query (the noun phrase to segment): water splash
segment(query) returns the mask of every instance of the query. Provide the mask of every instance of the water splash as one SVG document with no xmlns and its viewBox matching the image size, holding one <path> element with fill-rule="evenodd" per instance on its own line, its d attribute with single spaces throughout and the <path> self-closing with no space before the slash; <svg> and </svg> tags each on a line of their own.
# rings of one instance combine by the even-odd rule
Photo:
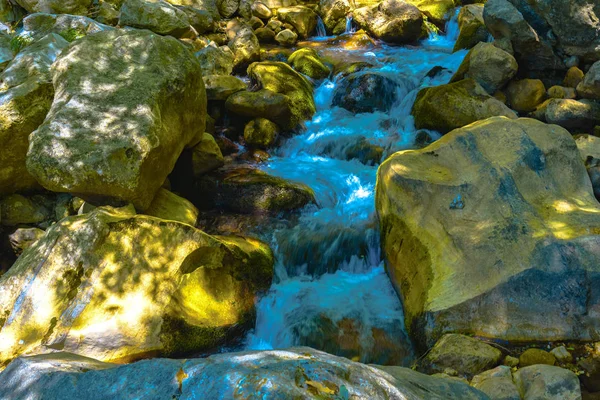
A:
<svg viewBox="0 0 600 400">
<path fill-rule="evenodd" d="M 353 16 L 350 14 L 346 16 L 345 34 L 350 34 L 355 33 L 355 29 L 353 23 Z"/>
</svg>

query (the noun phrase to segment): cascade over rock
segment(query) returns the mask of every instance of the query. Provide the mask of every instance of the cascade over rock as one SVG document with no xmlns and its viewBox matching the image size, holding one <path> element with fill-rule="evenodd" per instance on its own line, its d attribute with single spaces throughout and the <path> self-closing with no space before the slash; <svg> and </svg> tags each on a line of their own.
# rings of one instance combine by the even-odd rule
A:
<svg viewBox="0 0 600 400">
<path fill-rule="evenodd" d="M 512 341 L 594 340 L 600 331 L 597 315 L 600 308 L 600 268 L 598 264 L 600 236 L 600 207 L 594 197 L 589 178 L 574 141 L 566 129 L 529 119 L 511 120 L 497 116 L 453 131 L 423 150 L 400 152 L 386 160 L 379 169 L 376 201 L 388 274 L 403 300 L 407 326 L 412 337 L 423 346 L 430 345 L 445 332 L 463 332 Z"/>
<path fill-rule="evenodd" d="M 133 202 L 136 207 L 142 210 L 148 207 L 156 191 L 162 184 L 185 146 L 193 146 L 201 140 L 205 124 L 206 95 L 198 61 L 185 47 L 174 38 L 158 36 L 148 31 L 134 30 L 130 31 L 116 30 L 89 35 L 73 43 L 57 60 L 52 69 L 54 87 L 57 94 L 45 121 L 30 137 L 30 144 L 27 160 L 27 169 L 44 187 L 52 191 L 77 193 L 89 197 L 104 197 Z M 177 66 L 167 70 L 166 65 Z"/>
</svg>

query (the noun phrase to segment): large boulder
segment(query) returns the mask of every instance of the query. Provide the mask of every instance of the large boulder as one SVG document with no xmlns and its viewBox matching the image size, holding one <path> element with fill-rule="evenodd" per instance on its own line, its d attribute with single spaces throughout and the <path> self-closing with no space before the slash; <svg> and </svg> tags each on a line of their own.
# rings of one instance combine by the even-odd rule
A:
<svg viewBox="0 0 600 400">
<path fill-rule="evenodd" d="M 547 38 L 555 47 L 557 53 L 563 53 L 567 56 L 574 56 L 587 61 L 595 61 L 600 59 L 600 3 L 596 0 L 573 0 L 566 2 L 562 0 L 546 0 L 540 1 L 518 0 L 509 0 L 524 17 L 539 37 Z"/>
<path fill-rule="evenodd" d="M 233 69 L 240 72 L 243 71 L 252 63 L 260 60 L 260 45 L 258 40 L 251 27 L 244 22 L 239 22 L 237 27 L 233 30 L 232 37 L 228 44 L 228 46 L 234 54 Z"/>
<path fill-rule="evenodd" d="M 0 75 L 0 142 L 3 148 L 0 152 L 0 193 L 11 193 L 38 187 L 37 181 L 26 169 L 26 157 L 29 144 L 29 135 L 42 124 L 52 103 L 54 92 L 50 74 L 50 67 L 60 53 L 69 44 L 62 37 L 56 34 L 51 34 L 22 50 Z"/>
<path fill-rule="evenodd" d="M 510 41 L 514 51 L 514 55 L 519 65 L 520 75 L 532 77 L 554 76 L 554 71 L 566 69 L 564 63 L 555 53 L 546 35 L 540 35 L 527 21 L 519 10 L 508 0 L 488 0 L 485 5 L 483 15 L 487 28 L 496 39 L 505 39 Z"/>
<path fill-rule="evenodd" d="M 456 6 L 457 6 L 463 2 L 455 0 L 407 0 L 405 1 L 417 7 L 428 19 L 430 21 L 439 26 L 443 26 L 446 21 L 450 19 Z M 470 3 L 475 1 L 469 0 L 463 3 Z"/>
<path fill-rule="evenodd" d="M 201 139 L 205 124 L 206 96 L 198 62 L 184 45 L 173 38 L 158 36 L 147 30 L 101 32 L 78 40 L 62 53 L 53 66 L 52 73 L 56 96 L 44 123 L 30 137 L 30 144 L 27 160 L 27 169 L 43 186 L 52 191 L 78 193 L 84 197 L 105 197 L 132 202 L 140 209 L 145 209 L 171 170 L 184 147 L 195 145 Z"/>
<path fill-rule="evenodd" d="M 62 352 L 49 355 L 18 358 L 1 375 L 0 397 L 9 400 L 36 398 L 39 393 L 45 393 L 54 398 L 66 399 L 79 397 L 91 400 L 105 399 L 108 394 L 118 393 L 120 398 L 169 399 L 173 397 L 185 399 L 198 398 L 207 399 L 260 398 L 279 399 L 349 399 L 353 398 L 374 400 L 401 399 L 456 400 L 486 400 L 488 396 L 464 383 L 425 375 L 407 368 L 397 367 L 377 367 L 355 362 L 306 347 L 296 347 L 287 349 L 219 354 L 201 359 L 178 360 L 168 359 L 154 359 L 121 366 Z"/>
<path fill-rule="evenodd" d="M 471 78 L 481 85 L 489 94 L 493 94 L 513 78 L 517 72 L 518 68 L 517 62 L 512 55 L 490 43 L 484 43 L 482 42 L 473 47 L 465 57 L 458 70 L 451 80 L 451 82 L 456 82 L 466 78 Z"/>
<path fill-rule="evenodd" d="M 414 42 L 423 36 L 423 18 L 421 13 L 417 7 L 401 0 L 384 0 L 383 2 L 370 6 L 360 8 L 353 11 L 354 19 L 359 26 L 370 34 L 375 37 L 391 43 L 407 43 Z"/>
<path fill-rule="evenodd" d="M 320 13 L 327 31 L 332 32 L 335 36 L 345 32 L 346 20 L 346 16 L 355 8 L 351 5 L 349 0 L 324 0 L 320 2 Z"/>
<path fill-rule="evenodd" d="M 471 4 L 462 7 L 458 15 L 459 35 L 453 49 L 455 51 L 463 49 L 470 49 L 480 42 L 485 42 L 489 35 L 483 17 L 483 4 Z"/>
<path fill-rule="evenodd" d="M 280 20 L 285 23 L 288 23 L 294 27 L 300 38 L 304 39 L 309 37 L 316 29 L 318 15 L 311 9 L 304 6 L 295 6 L 293 7 L 285 7 L 277 10 L 277 15 Z"/>
<path fill-rule="evenodd" d="M 516 114 L 500 101 L 490 96 L 481 85 L 472 79 L 466 79 L 445 85 L 422 89 L 417 96 L 412 111 L 417 129 L 431 129 L 446 133 L 454 129 L 462 127 L 476 121 L 494 116 L 505 116 L 511 118 L 517 118 Z"/>
<path fill-rule="evenodd" d="M 282 62 L 271 62 L 267 61 L 254 63 L 250 65 L 247 71 L 252 83 L 261 88 L 285 96 L 289 102 L 291 110 L 291 118 L 283 123 L 272 118 L 272 120 L 277 123 L 284 129 L 293 129 L 301 123 L 312 118 L 317 109 L 313 97 L 313 87 L 311 83 L 287 64 Z M 269 116 L 264 117 L 271 119 Z"/>
<path fill-rule="evenodd" d="M 125 0 L 120 12 L 119 23 L 122 26 L 129 26 L 141 29 L 148 29 L 156 33 L 163 35 L 171 35 L 177 37 L 181 37 L 190 32 L 190 21 L 186 13 L 163 0 Z"/>
<path fill-rule="evenodd" d="M 186 224 L 136 214 L 131 206 L 120 209 L 103 207 L 86 214 L 67 218 L 49 228 L 45 235 L 23 253 L 11 269 L 0 278 L 0 323 L 0 363 L 6 363 L 24 353 L 33 354 L 63 350 L 103 360 L 130 360 L 157 354 L 182 354 L 214 347 L 253 325 L 254 298 L 258 291 L 267 289 L 271 283 L 273 260 L 269 247 L 257 241 L 243 238 L 213 237 Z"/>
<path fill-rule="evenodd" d="M 68 14 L 79 15 L 87 15 L 92 5 L 93 0 L 16 0 L 16 3 L 22 7 L 30 13 L 42 12 L 43 13 Z"/>
<path fill-rule="evenodd" d="M 207 46 L 194 54 L 198 59 L 200 63 L 203 76 L 212 75 L 228 75 L 232 74 L 235 55 L 228 46 L 223 46 L 219 47 L 213 42 Z"/>
<path fill-rule="evenodd" d="M 409 332 L 421 346 L 431 345 L 446 332 L 469 333 L 511 341 L 593 340 L 600 331 L 600 268 L 596 261 L 600 255 L 600 207 L 593 195 L 589 178 L 574 141 L 569 132 L 556 125 L 548 125 L 532 119 L 513 120 L 497 116 L 454 131 L 422 150 L 396 153 L 382 164 L 378 173 L 376 201 L 388 274 L 402 298 Z"/>
</svg>

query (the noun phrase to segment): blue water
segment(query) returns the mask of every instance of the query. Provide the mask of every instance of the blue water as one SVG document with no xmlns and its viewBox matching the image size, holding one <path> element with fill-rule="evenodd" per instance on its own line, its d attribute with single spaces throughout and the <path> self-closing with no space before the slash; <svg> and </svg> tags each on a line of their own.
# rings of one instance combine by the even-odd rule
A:
<svg viewBox="0 0 600 400">
<path fill-rule="evenodd" d="M 305 344 L 297 333 L 314 325 L 315 316 L 323 316 L 335 322 L 348 317 L 361 323 L 361 341 L 369 342 L 372 328 L 391 326 L 404 327 L 402 306 L 384 270 L 380 249 L 374 199 L 377 168 L 381 161 L 396 151 L 413 148 L 416 132 L 410 111 L 420 87 L 447 83 L 467 52 L 451 53 L 457 31 L 455 17 L 446 29 L 450 36 L 428 38 L 418 47 L 393 47 L 382 45 L 368 51 L 339 49 L 341 58 L 346 55 L 365 60 L 374 65 L 372 69 L 397 81 L 397 101 L 389 112 L 354 114 L 344 109 L 332 106 L 333 94 L 338 84 L 336 79 L 323 81 L 314 93 L 317 111 L 312 120 L 307 122 L 301 134 L 287 140 L 262 167 L 267 173 L 309 185 L 314 191 L 318 205 L 305 208 L 295 226 L 275 230 L 270 238 L 277 259 L 275 281 L 269 292 L 258 302 L 256 327 L 247 339 L 247 349 L 271 349 Z M 369 165 L 354 159 L 346 160 L 347 149 L 358 143 L 365 143 L 383 148 L 382 158 Z M 431 78 L 425 75 L 435 66 L 443 67 L 442 72 Z M 370 362 L 368 354 L 361 361 Z"/>
</svg>

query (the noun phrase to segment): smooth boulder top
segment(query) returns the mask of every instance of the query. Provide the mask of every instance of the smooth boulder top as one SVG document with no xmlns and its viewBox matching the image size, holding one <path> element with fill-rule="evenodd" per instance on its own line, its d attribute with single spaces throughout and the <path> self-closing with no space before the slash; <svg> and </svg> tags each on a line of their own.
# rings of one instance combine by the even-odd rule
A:
<svg viewBox="0 0 600 400">
<path fill-rule="evenodd" d="M 219 354 L 202 359 L 177 360 L 169 359 L 155 359 L 119 366 L 65 353 L 20 358 L 8 366 L 0 376 L 0 397 L 7 400 L 14 400 L 35 397 L 42 392 L 55 399 L 82 398 L 92 400 L 112 397 L 118 393 L 119 398 L 138 398 L 162 400 L 171 398 L 186 399 L 215 399 L 252 398 L 285 399 L 299 398 L 306 399 L 346 399 L 355 398 L 375 400 L 401 399 L 410 400 L 487 400 L 488 396 L 464 383 L 424 375 L 406 368 L 371 366 L 355 362 L 306 347 L 296 347 L 287 349 Z"/>
<path fill-rule="evenodd" d="M 597 262 L 600 252 L 600 207 L 593 195 L 591 183 L 572 135 L 562 128 L 526 118 L 514 120 L 494 117 L 454 130 L 423 150 L 398 152 L 379 167 L 376 196 L 376 204 L 381 226 L 382 242 L 388 273 L 402 297 L 408 328 L 412 338 L 423 346 L 431 346 L 444 332 L 463 332 L 512 341 L 593 340 L 600 331 L 600 323 L 595 316 L 600 304 L 600 267 Z"/>
</svg>

